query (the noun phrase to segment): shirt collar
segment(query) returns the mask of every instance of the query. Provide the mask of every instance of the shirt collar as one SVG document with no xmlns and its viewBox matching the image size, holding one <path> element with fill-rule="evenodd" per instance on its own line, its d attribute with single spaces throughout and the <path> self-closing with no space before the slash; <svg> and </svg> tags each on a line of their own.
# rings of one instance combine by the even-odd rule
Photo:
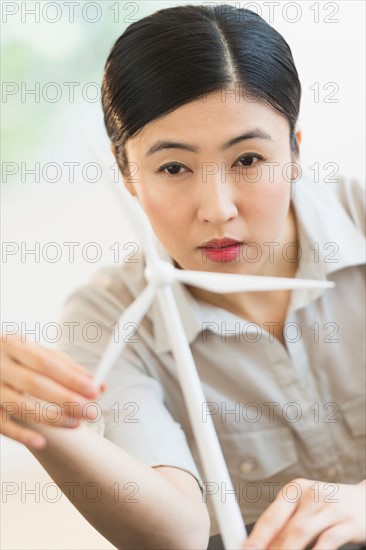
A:
<svg viewBox="0 0 366 550">
<path fill-rule="evenodd" d="M 300 246 L 299 251 L 300 259 L 295 278 L 322 280 L 333 280 L 332 274 L 348 267 L 365 264 L 365 237 L 348 215 L 344 207 L 337 196 L 337 192 L 347 184 L 344 180 L 332 185 L 337 187 L 330 188 L 328 184 L 315 183 L 302 176 L 295 184 L 295 191 L 292 200 L 298 225 L 299 241 Z M 297 289 L 292 292 L 288 313 L 291 313 L 315 300 L 325 292 L 333 292 L 333 289 Z"/>
<path fill-rule="evenodd" d="M 302 176 L 296 183 L 292 201 L 296 215 L 299 237 L 299 265 L 295 277 L 307 279 L 332 280 L 331 274 L 345 268 L 365 263 L 365 238 L 349 217 L 336 195 L 328 190 L 326 184 L 316 184 Z M 206 303 L 193 297 L 184 284 L 175 281 L 172 288 L 189 345 L 202 330 L 210 312 L 210 321 L 214 318 L 218 326 L 224 321 L 237 321 L 238 317 L 222 308 Z M 148 312 L 153 322 L 155 351 L 159 353 L 171 351 L 171 345 L 156 298 Z M 334 289 L 293 289 L 288 313 L 291 313 L 315 300 L 325 292 L 332 292 Z M 160 257 L 173 266 L 175 262 L 154 233 L 155 242 Z"/>
</svg>

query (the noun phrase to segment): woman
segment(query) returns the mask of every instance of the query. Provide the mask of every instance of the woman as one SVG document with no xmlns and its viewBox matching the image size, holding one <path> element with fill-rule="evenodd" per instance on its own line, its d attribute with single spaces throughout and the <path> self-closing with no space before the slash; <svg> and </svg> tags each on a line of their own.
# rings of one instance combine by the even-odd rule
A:
<svg viewBox="0 0 366 550">
<path fill-rule="evenodd" d="M 102 89 L 105 123 L 112 149 L 129 193 L 135 195 L 151 221 L 161 256 L 179 268 L 216 272 L 334 280 L 336 289 L 217 294 L 177 283 L 173 289 L 207 400 L 201 419 L 212 416 L 245 521 L 257 523 L 244 548 L 337 548 L 346 542 L 365 542 L 364 402 L 364 372 L 361 354 L 355 343 L 363 340 L 364 328 L 361 312 L 364 257 L 362 190 L 356 183 L 343 181 L 329 185 L 314 184 L 302 176 L 299 161 L 300 130 L 297 125 L 301 88 L 290 48 L 280 34 L 253 12 L 224 5 L 207 8 L 196 5 L 163 9 L 129 26 L 113 46 L 106 63 Z M 118 548 L 207 548 L 209 536 L 219 531 L 208 494 L 226 489 L 201 480 L 202 468 L 177 377 L 171 350 L 155 303 L 139 326 L 131 328 L 131 337 L 122 356 L 106 380 L 108 387 L 99 400 L 102 415 L 73 429 L 54 430 L 47 420 L 31 426 L 10 411 L 2 432 L 24 443 L 32 427 L 46 438 L 47 445 L 31 451 L 87 520 Z M 81 395 L 81 379 L 94 372 L 120 314 L 144 288 L 144 257 L 140 251 L 130 262 L 101 269 L 89 283 L 75 290 L 66 302 L 61 321 L 74 324 L 73 338 L 64 339 L 60 348 L 70 360 L 48 351 L 50 361 L 62 361 L 62 368 L 34 363 L 35 355 L 46 352 L 11 338 L 4 346 L 4 387 L 21 396 L 23 391 L 46 401 L 66 402 L 66 387 Z M 92 479 L 101 494 L 103 506 L 86 498 L 82 487 Z M 82 328 L 93 321 L 101 330 L 94 342 L 86 339 Z"/>
</svg>

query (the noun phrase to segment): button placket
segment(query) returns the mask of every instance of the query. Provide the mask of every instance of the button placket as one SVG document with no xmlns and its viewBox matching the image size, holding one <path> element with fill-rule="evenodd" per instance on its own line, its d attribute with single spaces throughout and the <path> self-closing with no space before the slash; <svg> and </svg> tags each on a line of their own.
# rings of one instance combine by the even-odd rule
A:
<svg viewBox="0 0 366 550">
<path fill-rule="evenodd" d="M 256 465 L 255 459 L 247 458 L 240 463 L 239 468 L 240 472 L 243 473 L 248 473 L 253 471 Z"/>
<path fill-rule="evenodd" d="M 314 423 L 314 412 L 311 408 L 315 402 L 322 403 L 323 399 L 319 392 L 313 372 L 309 367 L 308 358 L 303 342 L 301 339 L 289 345 L 289 354 L 285 354 L 283 346 L 273 348 L 273 344 L 268 341 L 265 347 L 267 357 L 283 395 L 283 401 L 297 403 L 301 412 L 301 417 L 299 421 L 290 423 L 293 431 L 297 433 L 300 440 L 304 440 L 304 434 L 307 433 L 307 439 L 308 452 L 318 454 L 318 461 L 323 462 L 324 457 L 333 456 L 336 452 L 332 431 L 327 424 Z M 319 441 L 319 446 L 316 450 L 311 446 L 311 442 Z M 295 321 L 295 316 L 289 316 L 287 321 Z M 331 470 L 331 480 L 335 474 Z"/>
</svg>

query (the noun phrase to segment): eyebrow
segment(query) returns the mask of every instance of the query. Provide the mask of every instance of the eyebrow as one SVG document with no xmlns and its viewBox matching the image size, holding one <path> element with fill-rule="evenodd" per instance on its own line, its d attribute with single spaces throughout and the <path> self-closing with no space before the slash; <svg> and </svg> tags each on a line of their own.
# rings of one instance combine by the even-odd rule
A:
<svg viewBox="0 0 366 550">
<path fill-rule="evenodd" d="M 200 149 L 194 146 L 188 144 L 167 140 L 163 141 L 159 140 L 148 149 L 145 156 L 149 156 L 159 151 L 167 149 L 179 149 L 191 152 L 198 153 Z M 242 141 L 253 139 L 259 139 L 271 141 L 274 141 L 271 136 L 259 129 L 255 129 L 247 132 L 231 139 L 225 143 L 223 145 L 219 151 L 223 151 Z"/>
</svg>

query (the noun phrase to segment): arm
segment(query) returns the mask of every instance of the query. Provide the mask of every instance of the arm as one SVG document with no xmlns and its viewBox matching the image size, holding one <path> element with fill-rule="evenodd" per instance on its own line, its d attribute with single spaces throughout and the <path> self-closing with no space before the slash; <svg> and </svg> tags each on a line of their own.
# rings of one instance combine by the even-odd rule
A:
<svg viewBox="0 0 366 550">
<path fill-rule="evenodd" d="M 208 545 L 210 522 L 206 506 L 202 500 L 200 490 L 196 481 L 189 473 L 176 469 L 177 475 L 174 479 L 174 468 L 162 468 L 160 473 L 82 424 L 78 428 L 70 429 L 42 425 L 39 430 L 47 438 L 47 446 L 42 450 L 30 450 L 55 482 L 78 510 L 102 535 L 119 549 L 206 549 Z M 90 495 L 85 499 L 85 488 L 89 482 L 99 489 L 100 498 L 96 497 L 96 489 L 90 486 Z M 182 490 L 184 474 L 188 483 L 191 483 L 192 491 Z"/>
</svg>

